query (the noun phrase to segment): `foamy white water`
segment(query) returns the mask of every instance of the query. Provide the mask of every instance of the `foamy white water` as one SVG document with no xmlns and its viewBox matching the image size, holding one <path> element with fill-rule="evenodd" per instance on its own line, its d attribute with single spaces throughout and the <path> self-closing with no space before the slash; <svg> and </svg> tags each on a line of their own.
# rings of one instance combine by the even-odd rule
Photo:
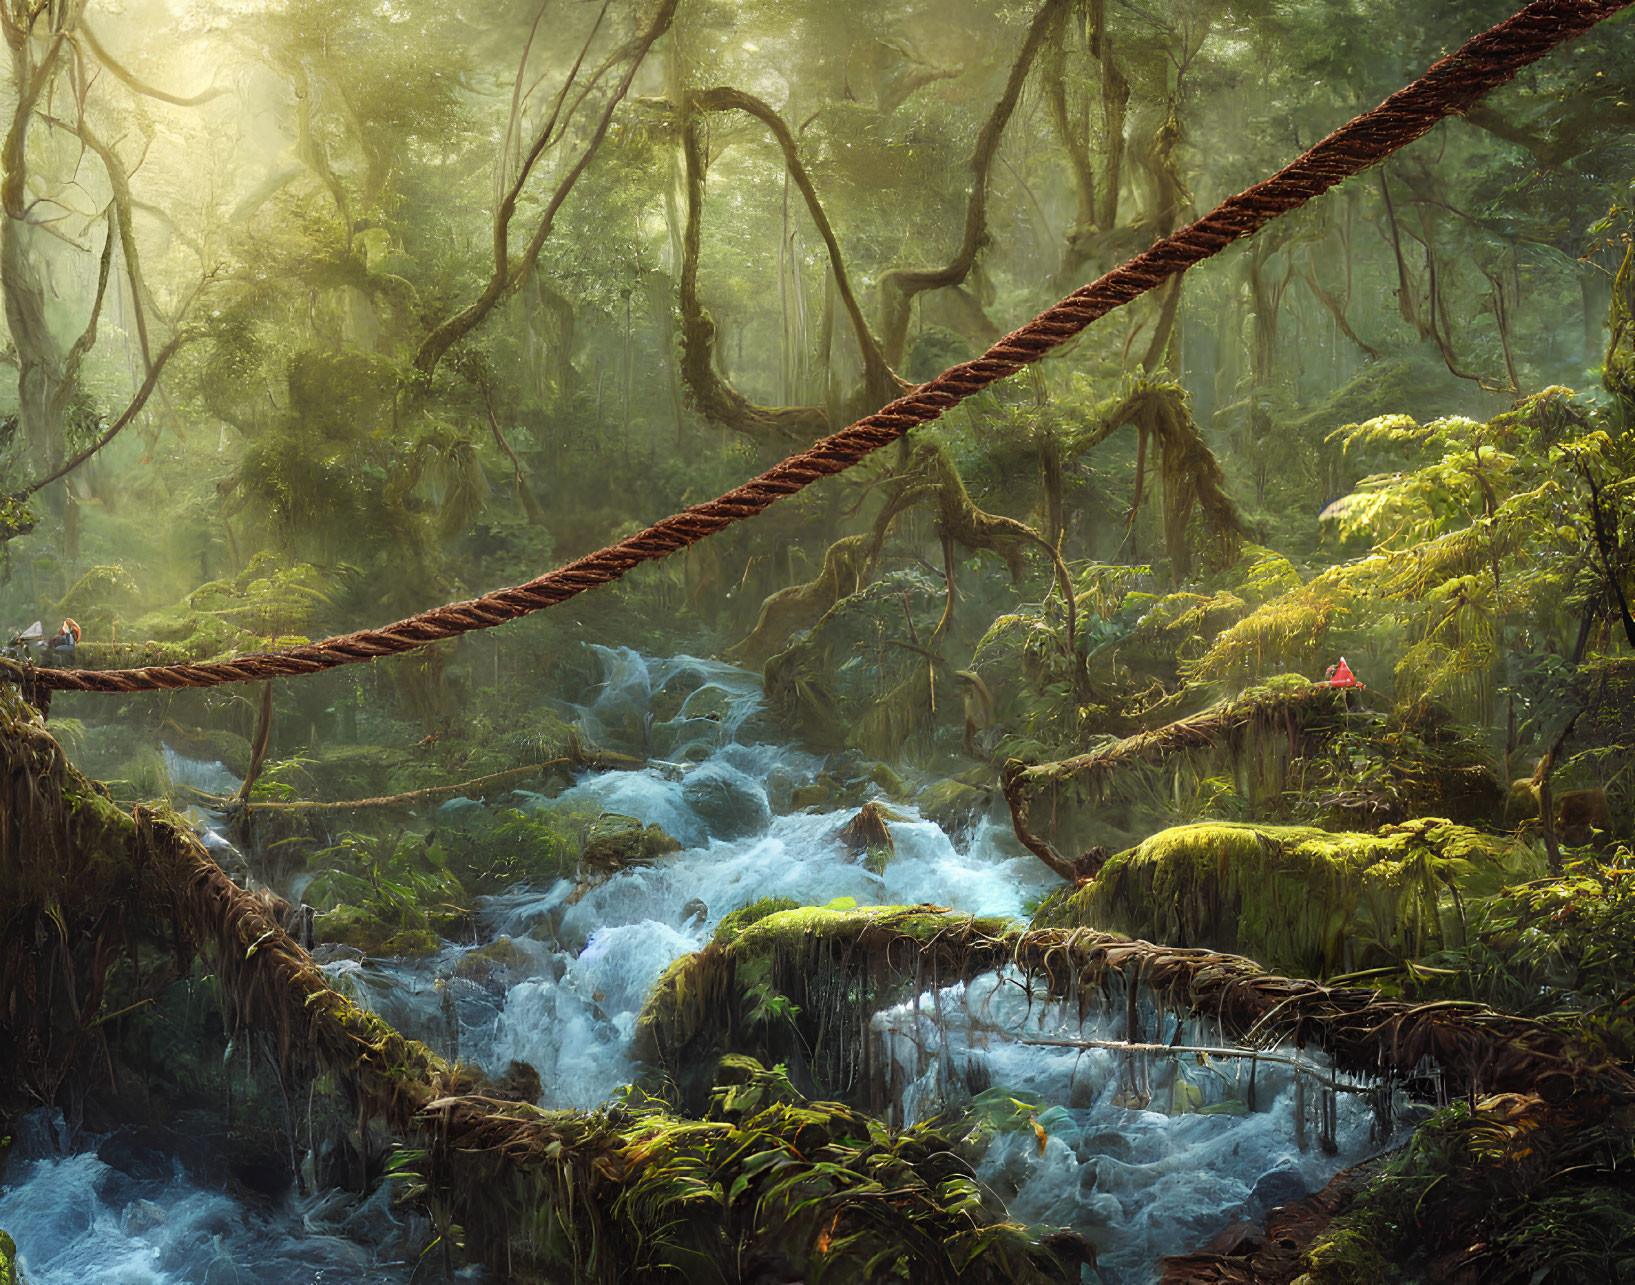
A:
<svg viewBox="0 0 1635 1285">
<path fill-rule="evenodd" d="M 1324 1086 L 1335 1074 L 1322 1054 L 1285 1048 L 1266 1051 L 1299 1062 L 1306 1072 L 1268 1060 L 1249 1060 L 1191 1054 L 1133 1055 L 1113 1050 L 1029 1044 L 1024 1040 L 1124 1040 L 1127 1020 L 1123 1003 L 1097 1003 L 1081 1025 L 1077 1006 L 1031 1002 L 1015 974 L 990 974 L 924 995 L 877 1014 L 871 1026 L 890 1065 L 905 1123 L 912 1123 L 969 1103 L 971 1088 L 992 1085 L 977 1101 L 997 1125 L 977 1171 L 1019 1222 L 1075 1228 L 1098 1247 L 1098 1268 L 1106 1285 L 1132 1285 L 1157 1280 L 1162 1256 L 1193 1251 L 1235 1221 L 1260 1221 L 1272 1209 L 1320 1189 L 1336 1172 L 1400 1140 L 1413 1107 L 1398 1099 L 1388 1121 L 1376 1117 L 1372 1094 L 1332 1094 L 1332 1132 L 1323 1120 Z M 1141 1042 L 1206 1048 L 1226 1044 L 1207 1022 L 1161 1015 L 1149 1001 L 1140 1004 Z M 1028 1111 L 1006 1100 L 1015 1096 L 1036 1109 Z M 1363 1087 L 1342 1075 L 1341 1086 Z"/>
<path fill-rule="evenodd" d="M 479 941 L 510 937 L 520 956 L 488 977 L 455 973 L 475 943 L 451 943 L 430 959 L 342 959 L 326 966 L 331 979 L 406 1033 L 501 1076 L 514 1059 L 540 1072 L 543 1105 L 594 1108 L 638 1073 L 628 1054 L 635 1022 L 654 981 L 672 961 L 705 945 L 724 915 L 767 896 L 820 905 L 848 897 L 860 905 L 929 904 L 1015 919 L 1052 880 L 1000 822 L 981 818 L 959 842 L 903 804 L 890 804 L 895 855 L 879 875 L 866 869 L 836 837 L 856 807 L 792 811 L 791 794 L 823 771 L 824 759 L 773 741 L 756 676 L 716 662 L 596 647 L 604 677 L 581 703 L 562 709 L 594 742 L 649 756 L 655 765 L 640 772 L 587 773 L 554 800 L 519 792 L 512 805 L 620 813 L 663 828 L 687 846 L 652 864 L 628 867 L 586 890 L 567 880 L 514 888 L 479 905 Z M 1303 1091 L 1290 1068 L 1260 1061 L 1250 1109 L 1246 1063 L 1030 1045 L 1023 1039 L 1120 1039 L 1125 1011 L 1095 1013 L 1080 1027 L 1077 1009 L 1029 1003 L 1013 979 L 985 976 L 879 1013 L 871 1026 L 894 1080 L 894 1114 L 907 1123 L 971 1106 L 992 1121 L 979 1173 L 1020 1222 L 1076 1228 L 1098 1246 L 1105 1285 L 1152 1281 L 1161 1256 L 1195 1249 L 1224 1227 L 1320 1188 L 1334 1172 L 1384 1145 L 1367 1098 L 1337 1094 L 1330 1150 L 1318 1144 L 1323 1062 L 1307 1054 Z M 402 1280 L 376 1241 L 352 1239 L 362 1215 L 339 1193 L 265 1210 L 201 1189 L 177 1169 L 136 1196 L 95 1156 L 46 1149 L 13 1160 L 0 1199 L 0 1225 L 16 1235 L 34 1285 L 93 1279 L 171 1285 L 193 1280 L 241 1280 L 245 1261 L 275 1265 L 260 1281 Z M 1160 1016 L 1144 1005 L 1147 1040 L 1216 1045 L 1207 1027 Z M 166 755 L 172 778 L 225 794 L 237 785 L 221 767 Z"/>
<path fill-rule="evenodd" d="M 190 1178 L 180 1162 L 158 1150 L 109 1147 L 109 1138 L 85 1137 L 69 1140 L 58 1113 L 37 1112 L 22 1121 L 0 1183 L 0 1226 L 15 1239 L 26 1285 L 312 1285 L 396 1285 L 410 1281 L 425 1235 L 424 1223 L 392 1208 L 386 1187 L 367 1200 L 333 1189 L 305 1199 L 240 1197 Z M 99 1158 L 98 1143 L 115 1163 Z"/>
<path fill-rule="evenodd" d="M 734 739 L 767 731 L 758 676 L 720 663 L 691 657 L 649 659 L 627 649 L 596 648 L 605 674 L 583 703 L 565 709 L 595 742 L 642 751 L 662 762 L 644 771 L 589 773 L 544 806 L 617 813 L 660 827 L 688 846 L 653 864 L 624 868 L 575 899 L 571 881 L 514 889 L 482 906 L 483 939 L 506 936 L 533 951 L 540 970 L 500 993 L 450 976 L 467 947 L 453 947 L 432 961 L 332 964 L 331 978 L 412 1034 L 501 1073 L 512 1059 L 530 1063 L 541 1073 L 544 1105 L 593 1108 L 635 1075 L 627 1047 L 646 994 L 670 962 L 705 945 L 724 915 L 769 896 L 820 905 L 848 897 L 862 905 L 931 903 L 980 914 L 1021 918 L 1025 900 L 1045 887 L 1049 875 L 1016 844 L 1008 829 L 984 821 L 962 845 L 907 806 L 892 804 L 895 855 L 880 875 L 865 869 L 836 837 L 856 808 L 789 812 L 791 792 L 819 775 L 824 760 L 792 746 Z"/>
</svg>

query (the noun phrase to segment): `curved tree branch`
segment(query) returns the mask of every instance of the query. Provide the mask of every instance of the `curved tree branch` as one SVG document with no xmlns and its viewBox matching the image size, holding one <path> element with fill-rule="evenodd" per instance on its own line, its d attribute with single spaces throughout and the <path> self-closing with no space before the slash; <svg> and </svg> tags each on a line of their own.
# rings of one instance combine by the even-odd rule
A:
<svg viewBox="0 0 1635 1285">
<path fill-rule="evenodd" d="M 699 300 L 697 285 L 705 163 L 698 113 L 688 111 L 681 133 L 686 192 L 686 219 L 682 243 L 682 263 L 678 289 L 682 328 L 681 373 L 695 407 L 708 421 L 762 443 L 805 444 L 828 432 L 828 417 L 820 406 L 763 407 L 751 401 L 718 374 L 713 360 L 716 325 Z"/>
<path fill-rule="evenodd" d="M 552 112 L 494 212 L 494 271 L 478 298 L 432 330 L 423 341 L 414 358 L 414 368 L 423 376 L 429 376 L 448 349 L 472 331 L 502 299 L 515 291 L 527 277 L 552 230 L 557 213 L 579 179 L 594 158 L 610 126 L 614 112 L 626 96 L 637 72 L 654 44 L 670 27 L 680 0 L 662 0 L 648 27 L 614 52 L 590 78 L 566 114 L 569 118 L 606 72 L 621 61 L 628 63 L 623 76 L 610 94 L 588 142 L 551 195 L 525 250 L 513 263 L 509 251 L 510 226 L 518 200 L 538 160 L 551 143 L 560 140 L 557 124 L 565 131 L 568 119 L 561 116 L 561 108 L 581 63 L 576 62 Z M 508 147 L 502 149 L 502 162 Z"/>
<path fill-rule="evenodd" d="M 110 55 L 91 30 L 82 20 L 70 37 L 77 40 L 82 39 L 100 64 L 125 86 L 137 94 L 182 107 L 195 107 L 230 92 L 227 87 L 213 87 L 196 95 L 186 96 L 175 95 L 150 85 L 138 78 Z"/>
<path fill-rule="evenodd" d="M 65 476 L 98 452 L 134 420 L 156 388 L 162 371 L 172 356 L 183 347 L 201 336 L 194 332 L 182 331 L 170 339 L 155 355 L 148 368 L 147 375 L 123 413 L 115 421 L 96 441 L 79 452 L 48 475 L 31 483 L 13 498 L 24 499 Z"/>
<path fill-rule="evenodd" d="M 856 300 L 837 240 L 808 173 L 799 156 L 795 138 L 779 114 L 767 103 L 733 87 L 716 87 L 691 96 L 696 109 L 708 112 L 739 110 L 763 122 L 781 147 L 789 174 L 805 200 L 808 211 L 827 249 L 838 293 L 851 321 L 864 364 L 865 386 L 874 406 L 881 404 L 900 394 L 906 385 L 894 375 Z"/>
<path fill-rule="evenodd" d="M 1006 86 L 979 135 L 971 160 L 972 184 L 962 241 L 950 263 L 939 269 L 896 269 L 881 277 L 882 330 L 886 358 L 894 367 L 903 361 L 912 301 L 921 292 L 961 284 L 972 270 L 978 253 L 989 241 L 986 218 L 989 176 L 1003 133 L 1019 99 L 1025 80 L 1047 38 L 1054 32 L 1059 35 L 1061 23 L 1073 0 L 1046 0 L 1034 18 L 1011 69 Z"/>
</svg>

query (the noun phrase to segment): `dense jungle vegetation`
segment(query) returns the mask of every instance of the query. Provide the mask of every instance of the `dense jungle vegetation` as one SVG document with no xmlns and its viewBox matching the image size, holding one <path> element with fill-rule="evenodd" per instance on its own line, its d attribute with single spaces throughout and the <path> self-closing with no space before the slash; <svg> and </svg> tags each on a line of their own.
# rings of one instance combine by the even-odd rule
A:
<svg viewBox="0 0 1635 1285">
<path fill-rule="evenodd" d="M 1189 271 L 864 462 L 663 561 L 504 627 L 309 676 L 135 695 L 36 691 L 29 668 L 130 669 L 281 650 L 521 583 L 723 491 L 934 376 L 1277 168 L 1511 10 L 1495 0 L 885 0 L 380 0 L 0 0 L 9 63 L 0 162 L 0 644 L 0 1277 L 0 1281 L 382 1280 L 1590 1282 L 1635 1278 L 1635 27 L 1621 12 L 1379 165 Z"/>
</svg>

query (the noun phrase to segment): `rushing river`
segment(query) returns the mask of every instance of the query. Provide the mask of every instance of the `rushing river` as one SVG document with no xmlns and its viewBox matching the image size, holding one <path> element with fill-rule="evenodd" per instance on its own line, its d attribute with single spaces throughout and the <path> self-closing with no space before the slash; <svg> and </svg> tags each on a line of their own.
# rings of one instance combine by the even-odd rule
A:
<svg viewBox="0 0 1635 1285">
<path fill-rule="evenodd" d="M 1018 920 L 1052 880 L 995 818 L 977 818 L 955 838 L 902 803 L 891 803 L 894 857 L 874 874 L 836 838 L 856 808 L 793 807 L 794 791 L 815 779 L 825 762 L 784 742 L 764 711 L 757 677 L 717 662 L 596 647 L 603 679 L 562 713 L 593 743 L 643 754 L 655 765 L 642 771 L 587 773 L 554 799 L 519 791 L 501 806 L 619 813 L 661 827 L 685 846 L 654 864 L 626 867 L 587 891 L 569 880 L 514 888 L 479 905 L 477 938 L 420 959 L 374 959 L 321 948 L 329 979 L 412 1036 L 497 1074 L 518 1060 L 539 1071 L 544 1106 L 594 1108 L 637 1072 L 628 1052 L 637 1016 L 654 981 L 673 960 L 704 945 L 724 915 L 767 896 L 791 897 L 804 904 L 931 904 Z M 1076 1227 L 1097 1244 L 1106 1285 L 1154 1280 L 1160 1256 L 1195 1249 L 1226 1227 L 1305 1194 L 1384 1143 L 1372 1104 L 1361 1092 L 1320 1093 L 1327 1066 L 1303 1053 L 1301 1071 L 1262 1059 L 1251 1076 L 1244 1060 L 1204 1055 L 1148 1059 L 1064 1042 L 1118 1039 L 1125 1016 L 1029 1003 L 1012 980 L 988 975 L 876 1014 L 871 1031 L 892 1068 L 898 1118 L 923 1119 L 983 1085 L 978 1107 L 995 1115 L 980 1174 L 1022 1222 Z M 12 1161 L 0 1193 L 0 1225 L 17 1237 L 30 1282 L 122 1282 L 398 1280 L 390 1233 L 402 1219 L 377 1198 L 358 1208 L 336 1193 L 254 1209 L 201 1185 L 182 1170 L 150 1172 L 137 1187 L 84 1146 L 66 1147 L 43 1125 Z M 1218 1044 L 1208 1030 L 1150 1013 L 1146 1029 L 1156 1043 Z M 173 777 L 222 794 L 234 784 L 221 768 L 166 755 Z M 517 947 L 503 971 L 459 970 L 463 956 L 502 935 Z M 438 814 L 452 825 L 482 804 L 456 800 Z"/>
<path fill-rule="evenodd" d="M 391 1207 L 389 1184 L 366 1199 L 333 1188 L 310 1197 L 269 1199 L 237 1187 L 209 1158 L 190 1155 L 189 1139 L 157 1137 L 121 1131 L 106 1135 L 69 1134 L 59 1113 L 41 1111 L 25 1118 L 13 1139 L 0 1186 L 0 1226 L 16 1240 L 25 1285 L 407 1285 L 425 1239 L 424 1221 Z"/>
</svg>

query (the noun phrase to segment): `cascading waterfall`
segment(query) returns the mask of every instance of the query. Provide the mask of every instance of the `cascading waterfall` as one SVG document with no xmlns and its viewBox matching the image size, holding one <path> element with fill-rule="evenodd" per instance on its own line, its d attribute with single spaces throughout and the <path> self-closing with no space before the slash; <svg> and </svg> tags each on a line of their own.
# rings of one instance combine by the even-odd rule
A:
<svg viewBox="0 0 1635 1285">
<path fill-rule="evenodd" d="M 764 897 L 786 897 L 818 906 L 846 897 L 860 904 L 936 904 L 974 913 L 1022 917 L 1025 901 L 1043 889 L 1045 874 L 997 823 L 982 820 L 960 845 L 909 806 L 892 803 L 895 855 L 880 874 L 865 868 L 836 837 L 856 807 L 789 812 L 792 791 L 816 777 L 824 760 L 775 741 L 756 676 L 722 663 L 690 657 L 649 659 L 627 649 L 596 648 L 604 675 L 583 702 L 562 709 L 592 743 L 650 756 L 656 764 L 639 772 L 589 772 L 552 800 L 519 791 L 522 804 L 616 813 L 659 826 L 687 846 L 655 864 L 627 867 L 586 889 L 564 879 L 544 887 L 521 886 L 484 901 L 480 915 L 481 938 L 509 937 L 538 968 L 503 989 L 456 975 L 469 943 L 420 961 L 343 960 L 327 965 L 331 978 L 407 1033 L 501 1074 L 514 1059 L 539 1071 L 545 1106 L 592 1108 L 636 1073 L 626 1048 L 652 982 L 677 958 L 703 947 L 724 915 Z"/>
</svg>

